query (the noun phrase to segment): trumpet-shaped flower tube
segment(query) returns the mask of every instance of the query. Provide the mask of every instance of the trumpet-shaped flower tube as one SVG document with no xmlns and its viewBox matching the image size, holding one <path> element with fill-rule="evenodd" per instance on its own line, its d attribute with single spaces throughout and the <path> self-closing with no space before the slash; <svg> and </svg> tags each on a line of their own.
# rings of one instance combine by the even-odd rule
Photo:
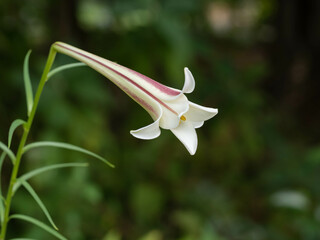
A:
<svg viewBox="0 0 320 240">
<path fill-rule="evenodd" d="M 213 108 L 204 107 L 191 102 L 186 98 L 185 93 L 191 93 L 195 87 L 195 82 L 193 77 L 188 68 L 184 68 L 185 82 L 181 91 L 161 84 L 139 73 L 118 64 L 77 48 L 61 42 L 57 42 L 53 45 L 55 50 L 74 58 L 86 64 L 100 73 L 109 79 L 146 110 L 150 115 L 154 121 L 152 124 L 130 132 L 134 136 L 141 139 L 152 139 L 158 137 L 161 133 L 160 128 L 171 130 L 176 137 L 183 143 L 191 155 L 195 154 L 197 147 L 197 135 L 195 129 L 201 127 L 205 121 L 211 118 L 217 114 L 218 110 Z"/>
</svg>

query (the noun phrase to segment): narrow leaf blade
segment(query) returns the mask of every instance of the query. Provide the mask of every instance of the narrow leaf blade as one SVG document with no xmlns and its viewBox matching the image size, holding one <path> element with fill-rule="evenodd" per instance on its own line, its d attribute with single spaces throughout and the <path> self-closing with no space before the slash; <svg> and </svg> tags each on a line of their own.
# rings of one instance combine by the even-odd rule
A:
<svg viewBox="0 0 320 240">
<path fill-rule="evenodd" d="M 15 156 L 13 152 L 4 144 L 1 142 L 0 143 L 0 149 L 2 149 L 10 158 L 13 164 L 15 163 Z"/>
<path fill-rule="evenodd" d="M 26 221 L 31 223 L 46 231 L 57 238 L 61 240 L 67 240 L 67 238 L 66 238 L 56 231 L 40 221 L 31 217 L 25 215 L 19 214 L 15 214 L 10 216 L 10 219 L 18 219 Z"/>
<path fill-rule="evenodd" d="M 29 70 L 29 59 L 31 52 L 31 50 L 29 50 L 25 57 L 24 62 L 23 69 L 24 85 L 25 83 L 26 99 L 27 103 L 28 117 L 30 113 L 33 105 L 33 93 L 30 79 Z"/>
<path fill-rule="evenodd" d="M 64 70 L 65 70 L 77 67 L 87 66 L 86 64 L 82 63 L 70 63 L 72 64 L 67 64 L 56 68 L 49 72 L 47 76 L 47 81 L 54 75 Z"/>
<path fill-rule="evenodd" d="M 34 199 L 42 210 L 46 216 L 48 220 L 52 226 L 55 230 L 58 230 L 57 226 L 55 224 L 52 219 L 52 218 L 47 209 L 38 195 L 32 187 L 27 181 L 22 181 L 22 184 L 25 188 L 30 194 Z"/>
<path fill-rule="evenodd" d="M 56 164 L 39 168 L 31 171 L 25 174 L 24 174 L 17 179 L 13 189 L 13 192 L 17 192 L 16 191 L 21 185 L 23 181 L 26 181 L 35 176 L 42 173 L 52 170 L 61 168 L 72 167 L 86 167 L 89 165 L 86 163 L 64 163 L 60 164 Z"/>
<path fill-rule="evenodd" d="M 2 168 L 4 160 L 7 154 L 5 154 L 7 153 L 3 151 L 0 157 L 0 194 L 2 197 L 2 189 L 1 191 L 2 187 L 1 180 L 2 172 Z"/>
<path fill-rule="evenodd" d="M 35 240 L 37 239 L 27 238 L 14 238 L 12 239 L 9 240 Z"/>
<path fill-rule="evenodd" d="M 77 146 L 66 143 L 58 142 L 42 141 L 44 142 L 35 142 L 25 146 L 23 150 L 23 152 L 25 152 L 33 148 L 42 147 L 51 147 L 62 148 L 79 152 L 86 154 L 100 160 L 108 165 L 113 168 L 114 168 L 114 165 L 112 164 L 104 158 L 90 151 Z"/>
<path fill-rule="evenodd" d="M 13 134 L 16 129 L 20 126 L 26 123 L 25 121 L 20 119 L 17 119 L 13 121 L 9 129 L 8 140 L 8 146 L 10 149 Z"/>
<path fill-rule="evenodd" d="M 4 220 L 4 213 L 5 211 L 3 198 L 1 195 L 0 206 L 0 216 L 1 226 Z"/>
<path fill-rule="evenodd" d="M 2 168 L 5 156 L 6 156 L 6 152 L 3 152 L 0 157 L 0 199 L 1 197 L 0 206 L 0 221 L 1 225 L 2 225 L 4 218 L 4 206 L 5 200 L 2 194 L 2 183 L 1 185 L 2 179 L 1 180 L 2 173 L 1 175 L 2 171 Z"/>
</svg>

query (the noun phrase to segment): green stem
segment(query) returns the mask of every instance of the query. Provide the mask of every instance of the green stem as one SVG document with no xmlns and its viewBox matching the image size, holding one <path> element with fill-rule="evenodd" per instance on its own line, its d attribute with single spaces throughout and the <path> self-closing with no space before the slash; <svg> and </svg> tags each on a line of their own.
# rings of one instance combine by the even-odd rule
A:
<svg viewBox="0 0 320 240">
<path fill-rule="evenodd" d="M 10 182 L 5 203 L 5 207 L 4 220 L 2 226 L 0 237 L 0 240 L 4 240 L 6 235 L 9 218 L 10 211 L 13 194 L 13 187 L 16 181 L 23 151 L 30 129 L 32 125 L 33 121 L 37 108 L 40 98 L 41 94 L 45 84 L 48 77 L 49 72 L 55 59 L 56 51 L 52 45 L 50 50 L 46 64 L 35 96 L 34 101 L 31 112 L 26 124 L 24 126 L 24 131 L 20 141 L 16 156 L 16 160 L 12 170 Z"/>
</svg>

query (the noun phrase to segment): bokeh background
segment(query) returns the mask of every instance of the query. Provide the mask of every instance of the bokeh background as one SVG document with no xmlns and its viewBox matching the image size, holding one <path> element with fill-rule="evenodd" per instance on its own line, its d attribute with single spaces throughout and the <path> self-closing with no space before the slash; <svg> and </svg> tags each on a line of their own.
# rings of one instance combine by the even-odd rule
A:
<svg viewBox="0 0 320 240">
<path fill-rule="evenodd" d="M 87 156 L 59 149 L 39 149 L 31 151 L 24 158 L 20 173 L 50 164 L 68 162 L 89 162 L 91 167 L 53 171 L 33 178 L 31 183 L 47 206 L 60 230 L 68 239 L 83 240 L 131 240 L 135 239 L 150 240 L 178 239 L 183 240 L 289 240 L 293 239 L 320 240 L 320 148 L 319 107 L 320 1 L 280 0 L 119 0 L 45 0 L 0 0 L 0 140 L 5 143 L 10 123 L 17 118 L 26 119 L 25 95 L 22 76 L 23 59 L 29 48 L 33 50 L 30 60 L 30 71 L 34 90 L 38 84 L 51 43 L 58 40 L 66 42 L 129 67 L 170 86 L 181 88 L 184 80 L 183 67 L 188 66 L 196 79 L 196 91 L 188 96 L 190 100 L 202 105 L 219 108 L 219 114 L 198 130 L 199 146 L 195 156 L 191 156 L 170 131 L 163 131 L 160 137 L 151 141 L 137 140 L 128 131 L 152 123 L 148 114 L 109 81 L 89 68 L 83 67 L 60 73 L 50 80 L 44 90 L 28 142 L 44 140 L 69 142 L 88 149 L 106 157 L 116 165 L 115 170 Z M 14 198 L 12 212 L 27 214 L 46 222 L 46 218 L 27 192 L 22 189 Z M 10 222 L 9 236 L 42 239 L 54 238 L 31 224 L 16 220 Z M 3 185 L 7 185 L 11 168 L 7 160 L 2 173 Z M 75 61 L 59 54 L 54 64 L 57 66 Z M 19 129 L 14 138 L 13 149 L 16 149 L 23 130 Z"/>
</svg>

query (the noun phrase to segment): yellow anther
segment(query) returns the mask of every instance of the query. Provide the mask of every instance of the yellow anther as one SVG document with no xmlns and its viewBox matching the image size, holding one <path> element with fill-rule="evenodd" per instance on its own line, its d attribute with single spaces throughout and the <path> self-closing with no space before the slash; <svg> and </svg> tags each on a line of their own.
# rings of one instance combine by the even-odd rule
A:
<svg viewBox="0 0 320 240">
<path fill-rule="evenodd" d="M 185 116 L 181 116 L 180 118 L 182 121 L 186 121 L 186 117 Z"/>
</svg>

